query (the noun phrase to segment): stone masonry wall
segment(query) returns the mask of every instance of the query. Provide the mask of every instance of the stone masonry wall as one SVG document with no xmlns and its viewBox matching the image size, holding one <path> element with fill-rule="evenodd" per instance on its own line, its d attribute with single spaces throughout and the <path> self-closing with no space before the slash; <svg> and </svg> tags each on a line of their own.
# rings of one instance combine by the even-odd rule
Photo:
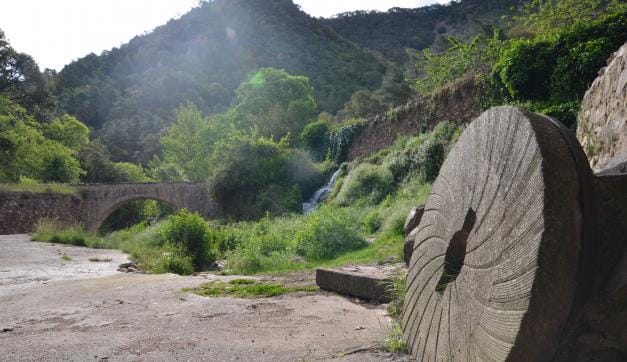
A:
<svg viewBox="0 0 627 362">
<path fill-rule="evenodd" d="M 74 224 L 83 222 L 83 206 L 82 199 L 78 196 L 74 195 L 47 193 L 13 192 L 0 191 L 0 235 L 11 234 L 26 233 L 34 231 L 37 223 L 40 219 L 45 218 L 56 219 L 66 223 Z"/>
<path fill-rule="evenodd" d="M 598 170 L 606 168 L 612 158 L 619 158 L 627 153 L 627 42 L 608 60 L 608 66 L 602 69 L 590 88 L 585 94 L 578 117 L 577 137 L 581 143 L 593 169 Z"/>
<path fill-rule="evenodd" d="M 449 121 L 459 124 L 469 123 L 480 114 L 479 90 L 474 78 L 468 77 L 453 84 L 432 95 L 417 99 L 384 115 L 380 115 L 370 120 L 364 127 L 352 140 L 348 150 L 348 160 L 351 161 L 392 145 L 399 136 L 405 135 L 409 136 L 432 130 L 434 126 L 443 121 Z"/>
</svg>

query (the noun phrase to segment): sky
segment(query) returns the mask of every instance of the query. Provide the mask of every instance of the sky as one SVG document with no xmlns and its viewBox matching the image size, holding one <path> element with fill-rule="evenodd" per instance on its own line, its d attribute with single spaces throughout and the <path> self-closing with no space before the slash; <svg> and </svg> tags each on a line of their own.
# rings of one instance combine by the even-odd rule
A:
<svg viewBox="0 0 627 362">
<path fill-rule="evenodd" d="M 197 0 L 0 0 L 0 26 L 14 49 L 32 55 L 42 70 L 46 68 L 61 70 L 63 66 L 92 52 L 97 54 L 126 43 L 135 36 L 148 32 L 172 18 L 179 17 L 198 4 Z M 414 8 L 438 2 L 442 3 L 449 2 L 442 0 L 293 0 L 306 12 L 315 17 L 328 17 L 341 12 L 356 10 L 377 10 L 384 11 L 392 7 Z"/>
</svg>

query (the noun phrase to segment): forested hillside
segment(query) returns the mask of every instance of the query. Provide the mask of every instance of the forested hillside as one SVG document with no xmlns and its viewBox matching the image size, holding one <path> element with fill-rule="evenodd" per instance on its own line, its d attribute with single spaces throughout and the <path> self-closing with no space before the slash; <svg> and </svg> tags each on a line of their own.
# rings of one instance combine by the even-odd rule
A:
<svg viewBox="0 0 627 362">
<path fill-rule="evenodd" d="M 286 70 L 290 74 L 307 76 L 312 86 L 317 104 L 317 112 L 337 113 L 354 94 L 347 116 L 365 116 L 380 112 L 403 101 L 410 95 L 407 89 L 402 89 L 404 81 L 398 70 L 390 67 L 389 60 L 400 62 L 405 61 L 405 48 L 421 49 L 430 46 L 440 37 L 440 48 L 448 47 L 445 37 L 453 34 L 466 36 L 491 31 L 491 27 L 499 24 L 501 17 L 522 0 L 494 1 L 465 0 L 447 5 L 437 5 L 416 9 L 394 9 L 386 13 L 358 12 L 341 15 L 333 19 L 316 19 L 307 15 L 289 0 L 215 0 L 204 2 L 179 19 L 172 20 L 152 32 L 132 39 L 129 43 L 99 55 L 91 54 L 68 65 L 55 78 L 54 94 L 59 113 L 72 114 L 95 130 L 110 151 L 113 160 L 146 164 L 153 156 L 160 154 L 159 134 L 173 121 L 175 108 L 186 101 L 193 102 L 205 114 L 221 113 L 235 102 L 234 89 L 258 69 L 268 67 Z M 389 94 L 370 95 L 383 84 Z M 385 55 L 376 55 L 368 47 Z"/>
<path fill-rule="evenodd" d="M 234 100 L 234 89 L 257 69 L 270 66 L 286 70 L 291 74 L 308 76 L 312 84 L 320 111 L 336 112 L 356 90 L 378 88 L 386 68 L 384 61 L 344 39 L 315 19 L 302 12 L 290 0 L 216 0 L 203 3 L 179 19 L 170 21 L 151 33 L 132 39 L 129 43 L 98 56 L 91 54 L 66 66 L 57 76 L 56 92 L 61 110 L 76 116 L 90 126 L 96 128 L 103 127 L 102 135 L 108 145 L 117 140 L 112 150 L 114 158 L 137 162 L 146 162 L 155 152 L 155 136 L 173 119 L 173 109 L 187 101 L 194 102 L 203 113 L 213 113 L 225 110 Z"/>
<path fill-rule="evenodd" d="M 321 19 L 324 23 L 332 28 L 340 35 L 364 47 L 381 52 L 385 56 L 395 61 L 403 61 L 405 57 L 405 48 L 420 50 L 437 44 L 449 36 L 457 36 L 466 37 L 482 33 L 491 33 L 494 28 L 504 25 L 508 15 L 514 14 L 521 4 L 528 3 L 530 0 L 463 0 L 444 5 L 439 4 L 413 9 L 393 8 L 386 12 L 368 11 L 358 11 L 343 13 L 329 19 Z M 439 43 L 440 48 L 447 45 Z"/>
</svg>

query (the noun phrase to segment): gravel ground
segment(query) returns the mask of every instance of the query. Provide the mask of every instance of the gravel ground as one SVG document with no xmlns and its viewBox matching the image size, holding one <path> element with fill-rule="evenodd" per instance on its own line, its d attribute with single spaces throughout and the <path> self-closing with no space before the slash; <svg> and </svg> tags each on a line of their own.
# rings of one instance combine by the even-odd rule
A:
<svg viewBox="0 0 627 362">
<path fill-rule="evenodd" d="M 118 251 L 54 245 L 29 241 L 26 235 L 0 236 L 0 360 L 12 361 L 27 360 L 95 360 L 128 361 L 201 360 L 226 361 L 332 360 L 363 361 L 408 360 L 406 356 L 393 355 L 378 350 L 387 332 L 387 319 L 384 306 L 373 306 L 325 292 L 311 294 L 301 293 L 263 299 L 206 298 L 183 292 L 182 288 L 196 286 L 209 280 L 223 280 L 234 278 L 209 274 L 187 277 L 116 272 L 117 265 L 128 260 L 125 255 Z M 291 280 L 311 283 L 311 275 L 300 273 Z M 92 262 L 90 258 L 111 259 L 111 262 Z M 70 257 L 69 261 L 61 258 L 64 254 Z"/>
</svg>

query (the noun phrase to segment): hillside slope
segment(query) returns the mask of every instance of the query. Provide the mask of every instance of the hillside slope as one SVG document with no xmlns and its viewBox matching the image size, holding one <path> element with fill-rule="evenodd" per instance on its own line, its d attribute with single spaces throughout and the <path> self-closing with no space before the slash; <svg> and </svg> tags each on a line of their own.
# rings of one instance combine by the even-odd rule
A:
<svg viewBox="0 0 627 362">
<path fill-rule="evenodd" d="M 336 112 L 356 90 L 377 88 L 386 69 L 385 62 L 371 53 L 344 39 L 315 19 L 308 16 L 289 0 L 217 0 L 203 3 L 179 19 L 171 21 L 148 34 L 134 38 L 129 43 L 98 56 L 91 54 L 66 66 L 57 76 L 57 94 L 62 110 L 77 116 L 95 129 L 113 120 L 135 123 L 136 128 L 151 128 L 148 133 L 156 133 L 169 118 L 171 110 L 187 100 L 194 102 L 206 113 L 223 110 L 233 102 L 233 90 L 255 70 L 262 67 L 282 68 L 293 74 L 308 76 L 314 89 L 320 111 Z"/>
<path fill-rule="evenodd" d="M 364 47 L 378 51 L 390 59 L 397 61 L 402 61 L 405 53 L 404 48 L 411 48 L 420 50 L 434 45 L 438 38 L 449 36 L 458 36 L 465 37 L 484 32 L 488 32 L 495 26 L 502 25 L 502 17 L 518 6 L 530 0 L 462 0 L 445 5 L 437 4 L 414 9 L 393 8 L 386 12 L 368 11 L 359 11 L 343 13 L 329 19 L 323 19 L 324 23 L 332 28 L 340 35 Z"/>
</svg>

